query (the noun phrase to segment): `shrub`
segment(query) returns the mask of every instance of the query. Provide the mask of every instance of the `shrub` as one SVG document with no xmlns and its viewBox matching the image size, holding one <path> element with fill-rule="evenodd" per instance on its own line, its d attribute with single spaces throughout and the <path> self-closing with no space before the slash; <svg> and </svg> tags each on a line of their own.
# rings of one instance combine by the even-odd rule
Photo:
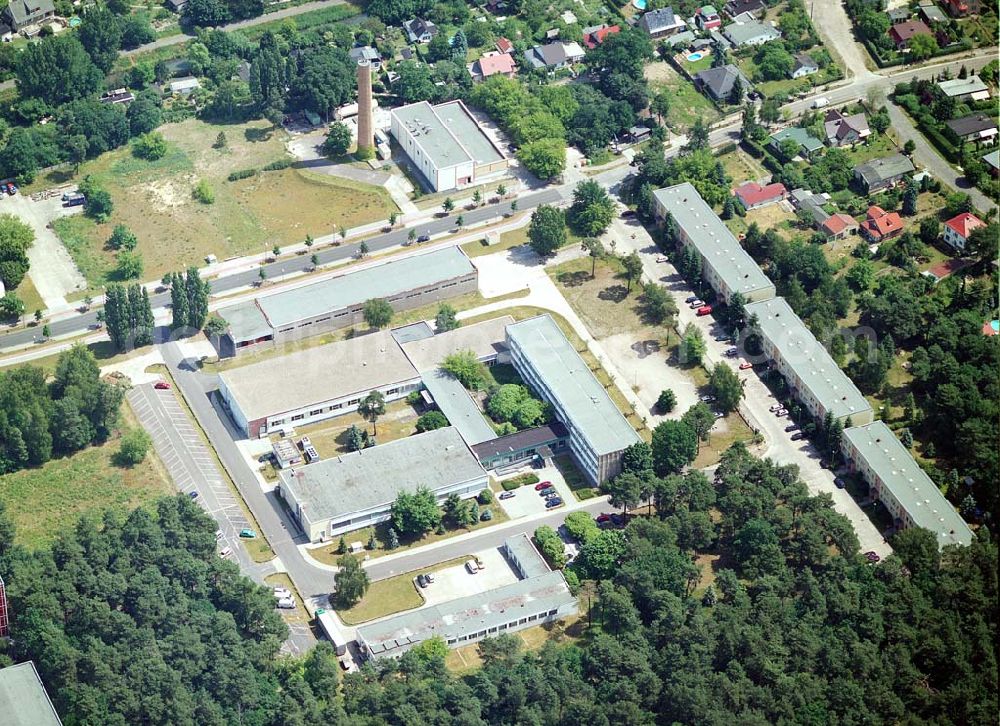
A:
<svg viewBox="0 0 1000 726">
<path fill-rule="evenodd" d="M 506 492 L 517 488 L 521 486 L 529 486 L 538 483 L 540 480 L 538 476 L 532 472 L 527 472 L 501 482 L 501 485 Z"/>
<path fill-rule="evenodd" d="M 206 205 L 213 204 L 215 200 L 214 196 L 214 192 L 209 184 L 204 180 L 200 180 L 193 190 L 192 194 L 194 199 Z"/>
<path fill-rule="evenodd" d="M 133 156 L 150 161 L 160 160 L 166 153 L 167 149 L 166 141 L 161 134 L 154 132 L 150 132 L 139 137 L 133 141 L 132 146 Z"/>
<path fill-rule="evenodd" d="M 280 171 L 289 168 L 293 163 L 291 159 L 281 159 L 270 163 L 262 167 L 262 171 Z"/>
<path fill-rule="evenodd" d="M 493 501 L 493 494 L 491 490 L 487 488 L 481 491 L 477 497 L 478 502 L 483 505 L 490 505 Z"/>
<path fill-rule="evenodd" d="M 480 521 L 491 521 L 493 517 L 493 514 L 491 510 L 487 509 L 483 510 L 479 517 Z"/>
<path fill-rule="evenodd" d="M 257 169 L 245 169 L 230 173 L 227 178 L 228 181 L 232 182 L 252 177 L 258 173 Z"/>
<path fill-rule="evenodd" d="M 446 417 L 439 411 L 428 411 L 419 417 L 416 423 L 416 431 L 420 433 L 446 427 L 449 423 Z"/>
<path fill-rule="evenodd" d="M 565 565 L 566 556 L 565 553 L 565 546 L 558 534 L 550 526 L 544 525 L 536 529 L 534 533 L 534 538 L 538 546 L 540 552 L 554 569 L 562 569 Z"/>
<path fill-rule="evenodd" d="M 121 466 L 134 466 L 140 463 L 145 459 L 152 441 L 150 435 L 143 429 L 137 428 L 128 432 L 122 437 L 119 450 L 117 454 L 117 459 Z"/>
</svg>

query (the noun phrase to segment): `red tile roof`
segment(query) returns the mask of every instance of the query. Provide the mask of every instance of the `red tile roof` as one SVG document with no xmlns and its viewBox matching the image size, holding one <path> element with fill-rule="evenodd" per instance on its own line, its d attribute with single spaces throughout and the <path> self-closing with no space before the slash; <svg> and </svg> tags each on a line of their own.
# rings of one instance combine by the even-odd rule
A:
<svg viewBox="0 0 1000 726">
<path fill-rule="evenodd" d="M 841 213 L 836 213 L 823 222 L 821 228 L 832 235 L 836 235 L 851 227 L 857 227 L 856 221 L 848 215 Z"/>
<path fill-rule="evenodd" d="M 928 275 L 939 281 L 953 274 L 970 265 L 970 261 L 952 258 L 945 260 L 934 265 L 924 272 Z"/>
<path fill-rule="evenodd" d="M 508 39 L 504 37 L 496 39 L 495 46 L 499 52 L 504 53 L 510 53 L 514 48 L 513 43 Z"/>
<path fill-rule="evenodd" d="M 510 54 L 502 53 L 494 53 L 492 54 L 485 54 L 480 58 L 478 62 L 481 74 L 485 78 L 498 74 L 511 74 L 515 69 L 515 63 L 513 58 Z"/>
<path fill-rule="evenodd" d="M 945 222 L 945 225 L 949 227 L 964 239 L 968 239 L 973 230 L 981 226 L 985 226 L 985 223 L 976 216 L 969 213 L 962 213 Z"/>
<path fill-rule="evenodd" d="M 904 224 L 899 214 L 895 212 L 888 213 L 878 206 L 873 206 L 868 209 L 865 221 L 861 223 L 861 227 L 873 241 L 879 241 L 902 231 Z"/>
<path fill-rule="evenodd" d="M 735 194 L 743 203 L 747 208 L 766 201 L 783 198 L 787 193 L 785 186 L 780 183 L 772 183 L 765 186 L 762 186 L 754 182 L 747 182 L 733 190 Z"/>
<path fill-rule="evenodd" d="M 615 25 L 613 26 L 601 28 L 584 36 L 584 44 L 590 49 L 592 49 L 603 42 L 608 35 L 619 33 L 621 29 L 619 25 Z"/>
</svg>

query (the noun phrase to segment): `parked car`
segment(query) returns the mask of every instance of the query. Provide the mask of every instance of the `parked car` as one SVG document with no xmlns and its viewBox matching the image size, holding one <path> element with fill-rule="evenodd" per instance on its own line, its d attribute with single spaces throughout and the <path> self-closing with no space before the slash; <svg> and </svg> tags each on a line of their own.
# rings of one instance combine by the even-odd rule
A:
<svg viewBox="0 0 1000 726">
<path fill-rule="evenodd" d="M 289 597 L 290 598 L 285 598 L 279 599 L 277 603 L 277 607 L 281 609 L 295 609 L 296 605 L 294 599 Z"/>
<path fill-rule="evenodd" d="M 715 336 L 714 340 L 717 342 L 728 342 L 731 338 L 731 336 L 727 334 L 722 334 Z"/>
<path fill-rule="evenodd" d="M 712 395 L 706 394 L 700 396 L 700 400 L 707 403 L 715 400 L 715 397 Z"/>
<path fill-rule="evenodd" d="M 260 463 L 266 463 L 272 460 L 273 456 L 273 453 L 269 452 L 258 457 L 257 461 Z"/>
<path fill-rule="evenodd" d="M 17 194 L 18 189 L 12 182 L 6 182 L 6 190 L 8 194 L 12 196 Z"/>
<path fill-rule="evenodd" d="M 744 370 L 752 368 L 752 364 L 746 360 L 742 360 L 739 365 L 739 370 Z"/>
<path fill-rule="evenodd" d="M 704 305 L 699 307 L 696 314 L 699 316 L 706 316 L 711 314 L 713 310 L 712 305 Z"/>
<path fill-rule="evenodd" d="M 690 308 L 694 309 L 705 305 L 705 302 L 699 298 L 696 298 L 690 302 L 689 305 Z"/>
<path fill-rule="evenodd" d="M 783 405 L 779 403 L 775 404 L 774 404 L 769 407 L 769 411 L 773 413 L 782 408 L 783 408 Z"/>
<path fill-rule="evenodd" d="M 419 574 L 416 579 L 417 584 L 421 588 L 426 588 L 428 583 L 425 574 Z"/>
<path fill-rule="evenodd" d="M 242 538 L 253 539 L 257 537 L 256 533 L 253 529 L 247 528 L 243 528 L 239 533 L 239 537 Z"/>
<path fill-rule="evenodd" d="M 417 242 L 420 243 L 424 243 L 430 241 L 430 235 L 428 234 L 422 234 L 417 237 Z"/>
<path fill-rule="evenodd" d="M 546 509 L 554 508 L 563 504 L 563 500 L 559 497 L 555 497 L 546 501 L 545 505 Z"/>
<path fill-rule="evenodd" d="M 793 432 L 798 430 L 798 425 L 793 423 L 785 427 L 785 432 Z"/>
<path fill-rule="evenodd" d="M 716 419 L 722 418 L 726 415 L 724 412 L 718 411 L 713 411 L 713 413 Z"/>
<path fill-rule="evenodd" d="M 425 577 L 428 583 L 434 583 L 435 581 L 433 573 L 425 573 Z"/>
<path fill-rule="evenodd" d="M 539 496 L 546 497 L 557 492 L 554 487 L 549 487 L 544 489 L 539 492 Z"/>
<path fill-rule="evenodd" d="M 218 552 L 220 558 L 225 558 L 229 557 L 232 553 L 232 549 L 230 547 L 226 547 Z"/>
<path fill-rule="evenodd" d="M 840 489 L 845 488 L 845 482 L 843 478 L 839 477 L 835 477 L 834 482 L 835 486 Z"/>
<path fill-rule="evenodd" d="M 199 495 L 198 491 L 192 491 L 188 493 L 188 495 L 192 500 L 197 499 Z"/>
<path fill-rule="evenodd" d="M 787 409 L 782 408 L 775 412 L 776 417 L 780 418 L 786 416 L 788 413 Z"/>
<path fill-rule="evenodd" d="M 821 96 L 813 100 L 811 108 L 818 109 L 827 106 L 830 102 L 829 97 Z"/>
<path fill-rule="evenodd" d="M 164 381 L 159 381 L 154 384 L 154 388 L 158 390 L 167 390 L 171 388 L 170 382 Z"/>
<path fill-rule="evenodd" d="M 690 305 L 691 304 L 699 299 L 697 296 L 690 296 L 685 299 L 685 303 Z"/>
<path fill-rule="evenodd" d="M 880 561 L 880 556 L 874 551 L 869 551 L 864 553 L 864 557 L 866 558 L 868 562 L 872 563 L 876 563 Z"/>
<path fill-rule="evenodd" d="M 81 194 L 68 195 L 64 195 L 63 206 L 68 208 L 69 207 L 80 206 L 86 203 L 86 197 Z"/>
<path fill-rule="evenodd" d="M 470 574 L 474 574 L 478 573 L 479 569 L 475 561 L 470 559 L 466 562 L 465 566 L 467 570 Z"/>
<path fill-rule="evenodd" d="M 637 216 L 635 210 L 627 209 L 622 212 L 621 215 L 622 218 L 629 218 Z"/>
<path fill-rule="evenodd" d="M 535 485 L 535 490 L 538 491 L 548 488 L 552 486 L 550 481 L 542 481 Z"/>
<path fill-rule="evenodd" d="M 597 523 L 603 523 L 610 522 L 612 516 L 606 513 L 601 513 L 595 518 Z"/>
<path fill-rule="evenodd" d="M 273 588 L 273 596 L 277 599 L 288 598 L 292 597 L 291 591 L 283 587 L 278 586 Z"/>
<path fill-rule="evenodd" d="M 790 437 L 792 441 L 797 441 L 801 440 L 805 438 L 805 434 L 801 432 L 796 432 Z"/>
<path fill-rule="evenodd" d="M 656 258 L 656 262 L 659 263 L 666 263 L 669 261 L 667 257 L 661 255 Z"/>
<path fill-rule="evenodd" d="M 217 530 L 215 533 L 215 537 L 217 541 L 222 539 L 224 535 L 223 534 L 222 530 Z"/>
<path fill-rule="evenodd" d="M 500 500 L 504 500 L 509 499 L 515 497 L 516 493 L 513 491 L 505 491 L 500 493 L 498 497 Z"/>
<path fill-rule="evenodd" d="M 483 561 L 480 556 L 476 556 L 475 555 L 474 560 L 479 570 L 483 570 L 485 569 L 485 565 Z"/>
<path fill-rule="evenodd" d="M 725 355 L 730 358 L 738 356 L 738 348 L 734 346 L 729 348 L 725 351 Z"/>
</svg>

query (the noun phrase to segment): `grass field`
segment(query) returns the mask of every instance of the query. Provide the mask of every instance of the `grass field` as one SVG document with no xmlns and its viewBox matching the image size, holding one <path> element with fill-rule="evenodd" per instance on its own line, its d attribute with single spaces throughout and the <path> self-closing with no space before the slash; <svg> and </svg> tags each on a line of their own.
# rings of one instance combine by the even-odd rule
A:
<svg viewBox="0 0 1000 726">
<path fill-rule="evenodd" d="M 104 510 L 109 509 L 122 513 L 147 504 L 159 497 L 174 494 L 175 490 L 164 468 L 152 450 L 142 463 L 131 469 L 118 467 L 113 461 L 122 434 L 139 426 L 129 406 L 124 404 L 119 430 L 104 444 L 87 448 L 71 456 L 53 460 L 38 468 L 24 470 L 0 477 L 0 495 L 17 527 L 17 542 L 32 548 L 49 545 L 61 532 L 70 531 L 81 516 L 99 518 Z"/>
<path fill-rule="evenodd" d="M 701 118 L 707 125 L 720 118 L 720 113 L 708 98 L 697 91 L 692 83 L 686 80 L 664 61 L 647 64 L 645 74 L 655 91 L 666 89 L 670 92 L 670 109 L 666 124 L 676 131 L 686 131 L 694 122 L 696 118 Z"/>
<path fill-rule="evenodd" d="M 138 354 L 140 355 L 151 350 L 151 346 L 146 346 L 122 353 L 118 352 L 111 342 L 107 340 L 89 344 L 86 346 L 94 355 L 99 365 L 104 366 L 116 363 Z M 40 368 L 48 375 L 54 374 L 61 352 L 13 364 L 8 367 L 15 368 L 29 366 Z M 50 343 L 54 346 L 60 343 Z M 45 350 L 40 345 L 38 349 Z"/>
<path fill-rule="evenodd" d="M 738 147 L 736 150 L 716 157 L 721 161 L 726 172 L 732 179 L 734 185 L 749 181 L 757 181 L 769 175 L 768 171 L 755 159 Z"/>
<path fill-rule="evenodd" d="M 623 266 L 617 258 L 609 257 L 596 261 L 595 278 L 591 278 L 592 259 L 587 256 L 546 268 L 546 272 L 553 280 L 562 294 L 581 318 L 593 336 L 599 340 L 622 332 L 638 332 L 647 328 L 641 318 L 640 301 L 641 289 L 637 281 L 633 281 L 630 292 L 623 274 Z"/>
<path fill-rule="evenodd" d="M 256 168 L 286 158 L 283 131 L 271 131 L 265 122 L 223 126 L 192 120 L 160 128 L 169 143 L 165 157 L 153 162 L 135 159 L 128 148 L 117 149 L 81 166 L 80 177 L 89 174 L 110 191 L 115 207 L 109 221 L 100 225 L 80 215 L 59 219 L 54 226 L 93 290 L 114 280 L 115 253 L 104 245 L 116 224 L 126 224 L 137 236 L 145 264 L 144 279 L 159 279 L 164 273 L 193 264 L 203 264 L 205 256 L 213 253 L 220 259 L 257 252 L 301 241 L 307 234 L 324 235 L 342 226 L 350 227 L 382 219 L 397 208 L 385 190 L 293 168 L 264 173 L 232 183 L 226 177 L 237 169 Z M 201 180 L 207 181 L 215 193 L 215 204 L 203 205 L 192 198 L 192 188 Z M 226 134 L 227 146 L 221 150 L 212 148 L 220 130 Z"/>
<path fill-rule="evenodd" d="M 24 304 L 26 313 L 30 315 L 36 310 L 45 310 L 45 305 L 30 277 L 26 274 L 20 285 L 13 291 Z"/>
<path fill-rule="evenodd" d="M 583 638 L 586 628 L 586 622 L 583 615 L 575 615 L 557 621 L 524 629 L 512 634 L 520 640 L 522 651 L 536 651 L 549 642 L 559 645 L 568 645 L 578 642 Z M 470 674 L 481 667 L 483 662 L 479 650 L 478 644 L 472 644 L 459 648 L 450 650 L 445 660 L 446 667 L 455 675 L 461 676 Z"/>
<path fill-rule="evenodd" d="M 371 433 L 371 423 L 355 411 L 329 420 L 306 426 L 296 427 L 296 435 L 307 435 L 322 458 L 326 459 L 349 451 L 346 439 L 346 432 L 353 424 Z M 386 413 L 377 420 L 377 439 L 380 444 L 407 437 L 415 433 L 415 425 L 418 417 L 412 406 L 402 399 L 386 404 Z M 274 441 L 281 437 L 273 436 Z"/>
<path fill-rule="evenodd" d="M 410 572 L 372 583 L 366 595 L 355 605 L 348 609 L 337 609 L 337 613 L 346 625 L 356 625 L 378 618 L 419 607 L 424 603 L 424 599 L 414 581 L 417 572 Z M 434 572 L 459 565 L 465 561 L 468 557 L 461 557 L 436 564 L 433 568 L 420 571 L 422 572 Z"/>
<path fill-rule="evenodd" d="M 723 432 L 710 432 L 708 442 L 701 441 L 699 452 L 691 467 L 700 469 L 714 465 L 718 463 L 723 453 L 734 443 L 738 441 L 746 443 L 753 439 L 753 433 L 740 416 L 736 413 L 731 413 L 723 419 L 727 430 Z"/>
</svg>

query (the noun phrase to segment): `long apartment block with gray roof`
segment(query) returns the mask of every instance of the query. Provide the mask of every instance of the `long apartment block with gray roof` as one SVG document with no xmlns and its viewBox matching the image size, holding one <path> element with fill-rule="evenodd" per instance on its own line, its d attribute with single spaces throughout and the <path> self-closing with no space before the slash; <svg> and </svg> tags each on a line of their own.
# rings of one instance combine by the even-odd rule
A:
<svg viewBox="0 0 1000 726">
<path fill-rule="evenodd" d="M 508 167 L 509 161 L 499 147 L 483 130 L 462 101 L 457 100 L 435 105 L 422 101 L 392 110 L 390 132 L 410 160 L 426 180 L 433 192 L 464 188 L 480 182 L 485 177 L 505 171 Z"/>
<path fill-rule="evenodd" d="M 867 425 L 854 427 L 843 431 L 842 448 L 846 460 L 854 471 L 862 475 L 869 485 L 872 494 L 884 504 L 897 528 L 919 527 L 927 529 L 935 535 L 939 548 L 951 544 L 970 545 L 973 535 L 968 525 L 884 422 L 876 421 Z"/>
<path fill-rule="evenodd" d="M 769 300 L 746 304 L 745 309 L 748 317 L 756 317 L 764 354 L 775 363 L 777 370 L 784 376 L 792 392 L 815 419 L 823 420 L 828 412 L 834 419 L 846 424 L 848 418 L 853 425 L 867 424 L 873 420 L 872 407 L 857 387 L 795 313 L 784 298 L 777 297 Z"/>
<path fill-rule="evenodd" d="M 511 360 L 519 374 L 542 398 L 553 406 L 556 416 L 568 429 L 570 449 L 580 469 L 591 483 L 598 484 L 620 473 L 623 450 L 641 439 L 622 414 L 581 356 L 549 315 L 541 315 L 507 326 L 507 341 Z"/>
<path fill-rule="evenodd" d="M 380 298 L 389 302 L 395 311 L 405 310 L 473 292 L 478 289 L 478 273 L 466 255 L 456 246 L 375 265 L 319 282 L 260 297 L 222 308 L 218 312 L 229 328 L 220 341 L 220 356 L 235 355 L 363 323 L 363 304 L 369 299 Z"/>
<path fill-rule="evenodd" d="M 459 647 L 504 633 L 509 633 L 569 616 L 578 612 L 578 600 L 571 593 L 561 572 L 551 571 L 525 534 L 520 534 L 505 541 L 503 551 L 521 580 L 484 592 L 409 611 L 358 627 L 356 637 L 359 648 L 366 658 L 378 659 L 399 656 L 416 645 L 434 637 L 441 637 L 449 647 Z"/>
<path fill-rule="evenodd" d="M 422 487 L 429 488 L 440 503 L 453 492 L 464 498 L 474 496 L 489 486 L 489 476 L 454 427 L 449 426 L 342 455 L 302 467 L 281 471 L 278 491 L 289 507 L 294 517 L 310 541 L 317 541 L 385 521 L 389 518 L 391 505 L 400 492 L 413 492 Z"/>
<path fill-rule="evenodd" d="M 726 303 L 737 291 L 748 301 L 766 300 L 775 296 L 775 286 L 689 181 L 680 184 L 654 191 L 656 217 L 662 222 L 669 213 L 677 223 L 681 244 L 686 247 L 693 247 L 701 257 L 703 278 Z"/>
</svg>

